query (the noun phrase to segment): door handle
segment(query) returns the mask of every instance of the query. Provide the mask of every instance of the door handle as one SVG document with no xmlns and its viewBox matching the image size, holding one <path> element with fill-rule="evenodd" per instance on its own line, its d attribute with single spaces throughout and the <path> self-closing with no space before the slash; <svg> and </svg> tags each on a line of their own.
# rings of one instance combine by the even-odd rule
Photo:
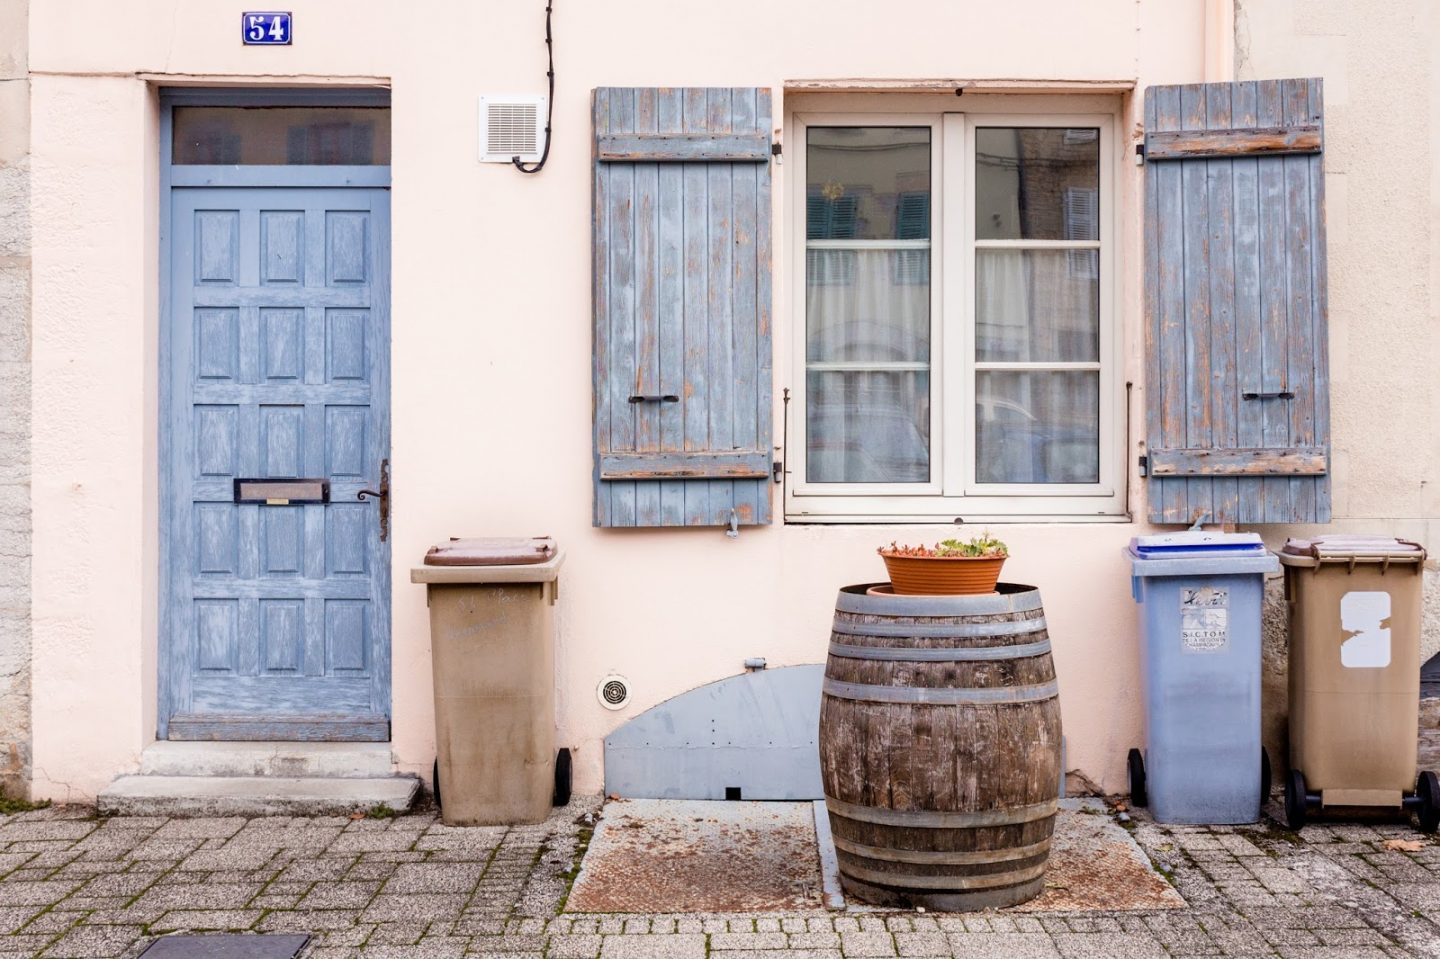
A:
<svg viewBox="0 0 1440 959">
<path fill-rule="evenodd" d="M 382 459 L 380 466 L 379 490 L 363 489 L 357 492 L 356 496 L 357 500 L 365 501 L 367 496 L 375 498 L 379 504 L 379 520 L 380 542 L 388 540 L 388 530 L 390 506 L 390 492 L 389 463 L 388 459 Z"/>
</svg>

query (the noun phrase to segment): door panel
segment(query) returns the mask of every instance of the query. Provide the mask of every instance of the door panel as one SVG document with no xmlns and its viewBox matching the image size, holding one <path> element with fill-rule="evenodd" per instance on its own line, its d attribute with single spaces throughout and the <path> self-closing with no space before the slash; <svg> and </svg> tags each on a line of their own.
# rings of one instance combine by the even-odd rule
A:
<svg viewBox="0 0 1440 959">
<path fill-rule="evenodd" d="M 172 192 L 171 307 L 166 342 L 169 382 L 163 453 L 168 464 L 164 489 L 169 577 L 163 663 L 166 698 L 160 734 L 169 739 L 389 739 L 389 544 L 380 541 L 379 507 L 375 499 L 357 500 L 359 490 L 379 488 L 382 461 L 389 456 L 388 192 L 382 189 L 272 188 L 177 188 Z M 330 503 L 236 502 L 236 479 L 298 478 L 327 480 Z"/>
</svg>

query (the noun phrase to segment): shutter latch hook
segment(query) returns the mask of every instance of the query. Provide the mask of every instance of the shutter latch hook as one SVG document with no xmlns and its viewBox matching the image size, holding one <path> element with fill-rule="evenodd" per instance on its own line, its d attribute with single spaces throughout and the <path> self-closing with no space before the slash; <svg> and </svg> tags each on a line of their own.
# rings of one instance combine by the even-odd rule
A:
<svg viewBox="0 0 1440 959">
<path fill-rule="evenodd" d="M 738 537 L 739 533 L 738 515 L 735 508 L 731 508 L 730 513 L 730 520 L 729 527 L 726 531 L 726 536 L 733 539 Z"/>
</svg>

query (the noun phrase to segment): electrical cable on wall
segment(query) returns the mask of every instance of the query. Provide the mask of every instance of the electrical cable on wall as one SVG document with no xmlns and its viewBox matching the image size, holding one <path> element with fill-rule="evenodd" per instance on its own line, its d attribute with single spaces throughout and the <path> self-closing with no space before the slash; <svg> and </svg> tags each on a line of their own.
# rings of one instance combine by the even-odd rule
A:
<svg viewBox="0 0 1440 959">
<path fill-rule="evenodd" d="M 545 144 L 539 161 L 528 166 L 522 162 L 518 156 L 512 157 L 512 161 L 517 169 L 526 174 L 538 173 L 544 167 L 550 151 L 552 122 L 555 90 L 555 81 L 553 47 L 551 23 L 553 7 L 553 0 L 548 0 L 546 8 L 546 32 L 545 41 L 547 48 L 548 68 L 547 72 L 548 84 L 547 115 L 545 129 Z"/>
</svg>

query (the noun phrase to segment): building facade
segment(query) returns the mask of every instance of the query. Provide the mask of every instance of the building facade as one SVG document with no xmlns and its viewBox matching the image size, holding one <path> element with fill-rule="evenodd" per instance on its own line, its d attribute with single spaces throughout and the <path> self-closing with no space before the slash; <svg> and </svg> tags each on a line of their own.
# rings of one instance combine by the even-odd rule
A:
<svg viewBox="0 0 1440 959">
<path fill-rule="evenodd" d="M 0 455 L 0 774 L 38 799 L 89 800 L 161 738 L 388 740 L 396 771 L 428 775 L 435 751 L 425 593 L 408 578 L 429 545 L 455 535 L 553 535 L 564 551 L 556 643 L 556 726 L 582 792 L 603 788 L 603 737 L 648 708 L 765 659 L 771 667 L 823 662 L 837 587 L 882 579 L 876 546 L 991 530 L 1011 546 L 1005 577 L 1042 588 L 1061 686 L 1069 770 L 1098 790 L 1123 791 L 1125 753 L 1141 737 L 1136 617 L 1123 549 L 1132 537 L 1201 518 L 1259 529 L 1271 543 L 1316 529 L 1377 531 L 1437 543 L 1436 314 L 1440 24 L 1426 7 L 1359 0 L 1101 0 L 1089 3 L 655 3 L 556 5 L 552 134 L 543 171 L 479 161 L 478 103 L 546 92 L 543 5 L 292 1 L 289 44 L 245 46 L 239 7 L 52 0 L 6 4 L 0 182 Z M 1303 471 L 1259 478 L 1156 479 L 1157 436 L 1183 452 L 1197 441 L 1154 433 L 1157 417 L 1212 402 L 1195 384 L 1221 377 L 1221 359 L 1162 364 L 1147 277 L 1166 275 L 1146 223 L 1158 161 L 1139 163 L 1148 88 L 1287 78 L 1324 82 L 1259 89 L 1257 112 L 1229 126 L 1323 123 L 1323 155 L 1285 167 L 1301 179 L 1305 277 L 1280 298 L 1318 340 L 1280 342 L 1291 413 L 1228 445 L 1310 451 Z M 282 477 L 324 479 L 329 502 L 266 504 L 238 481 Z M 628 708 L 605 709 L 595 687 L 613 673 L 628 679 Z M 1283 623 L 1272 603 L 1270 677 L 1283 676 Z M 1181 93 L 1150 122 L 1194 130 Z M 1283 729 L 1283 705 L 1270 700 L 1272 752 Z M 356 498 L 387 479 L 387 520 L 375 498 Z"/>
</svg>

